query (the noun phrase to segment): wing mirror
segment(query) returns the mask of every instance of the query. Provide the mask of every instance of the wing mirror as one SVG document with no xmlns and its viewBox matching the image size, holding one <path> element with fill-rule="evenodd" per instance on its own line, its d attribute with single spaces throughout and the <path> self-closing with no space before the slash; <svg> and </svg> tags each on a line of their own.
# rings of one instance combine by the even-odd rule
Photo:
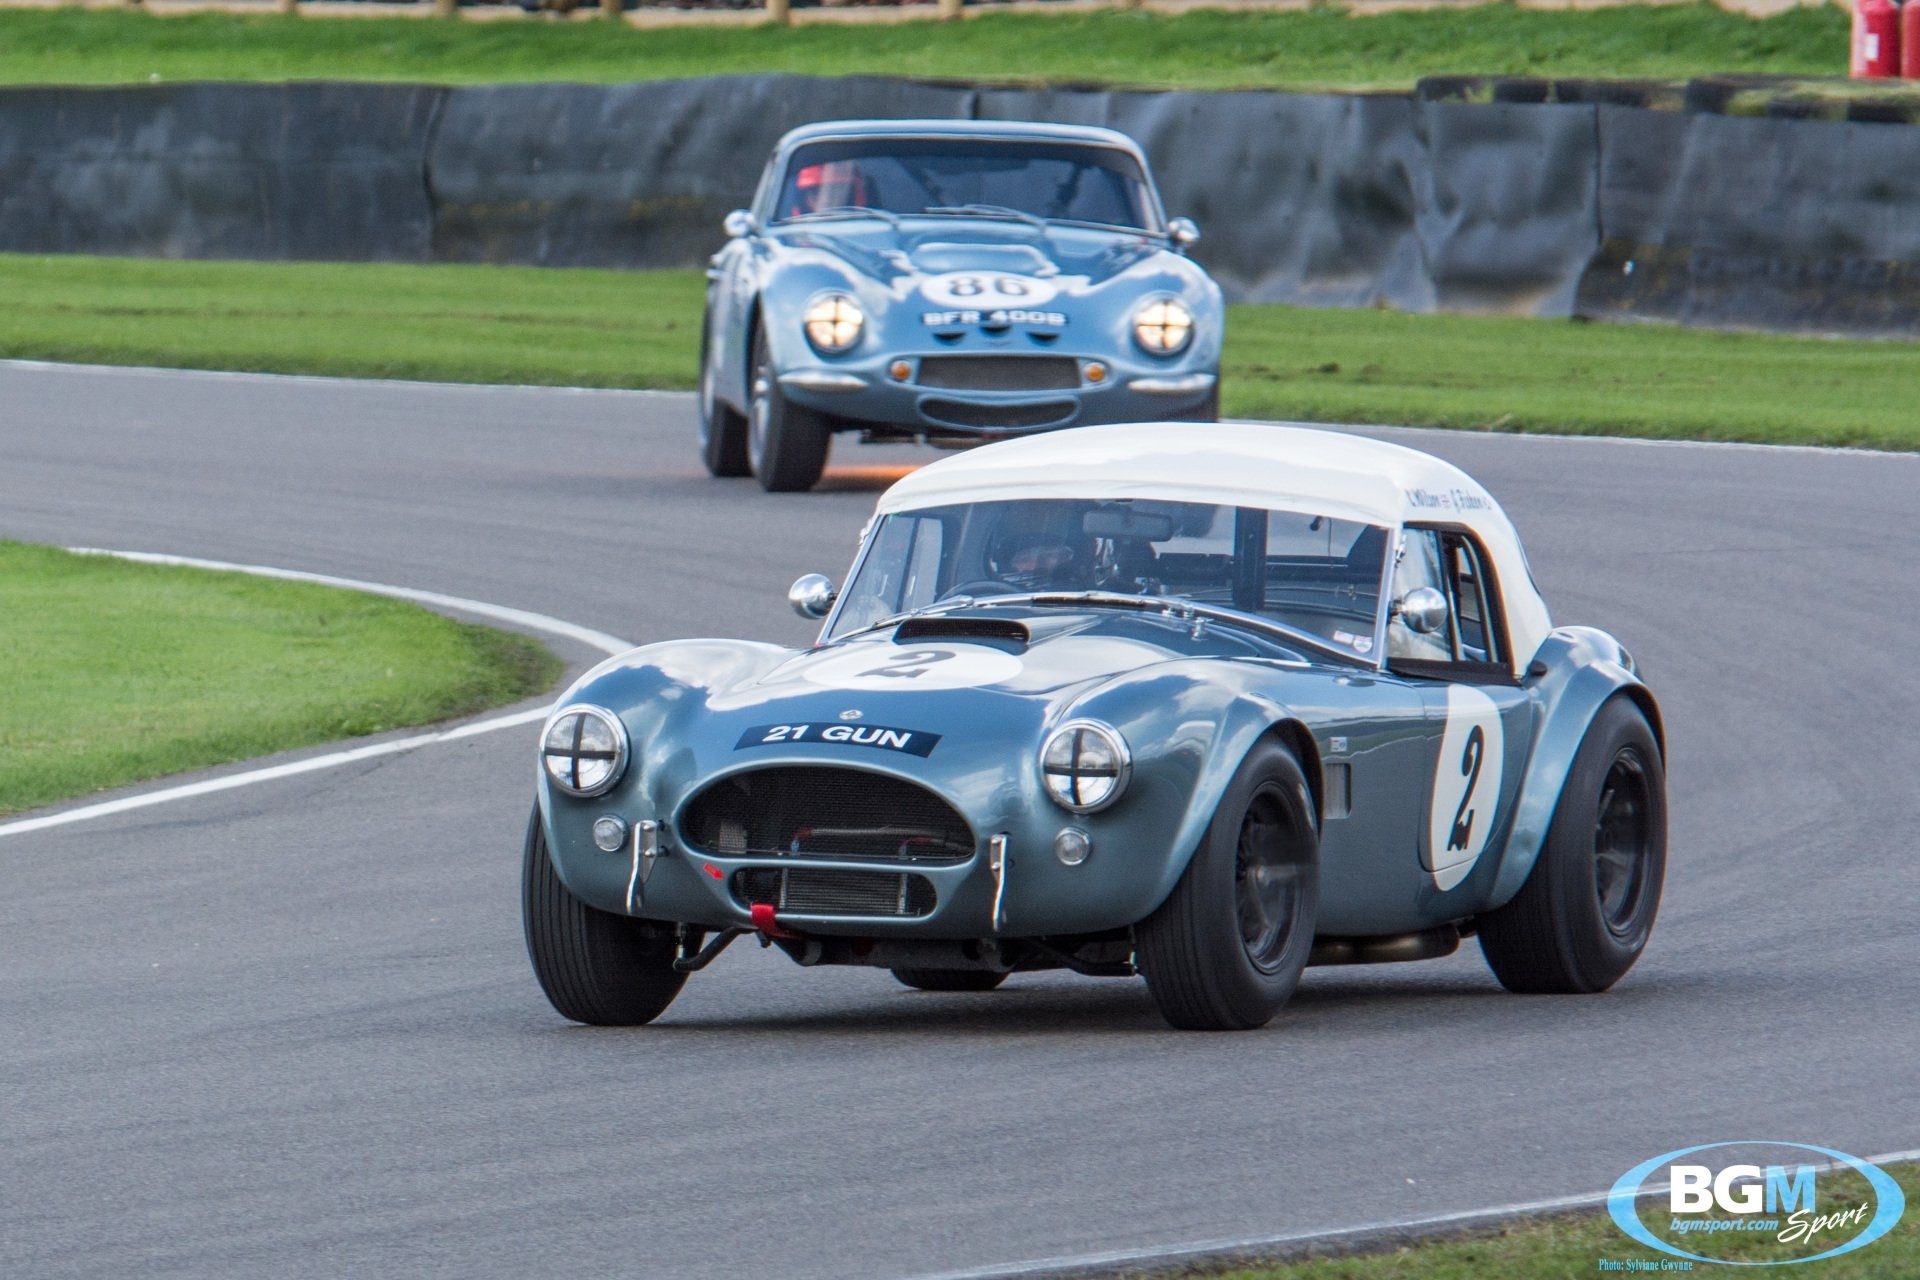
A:
<svg viewBox="0 0 1920 1280">
<path fill-rule="evenodd" d="M 1192 219 L 1185 217 L 1175 217 L 1168 224 L 1168 236 L 1177 249 L 1184 252 L 1200 240 L 1201 234 L 1197 225 Z"/>
<path fill-rule="evenodd" d="M 797 614 L 805 618 L 817 620 L 825 617 L 837 598 L 837 589 L 829 578 L 816 573 L 802 576 L 793 583 L 788 592 L 788 601 Z"/>
<path fill-rule="evenodd" d="M 1433 634 L 1445 628 L 1448 618 L 1448 605 L 1445 595 L 1431 587 L 1419 587 L 1411 590 L 1396 603 L 1395 611 L 1409 629 L 1419 634 Z"/>
<path fill-rule="evenodd" d="M 730 238 L 742 238 L 754 234 L 758 228 L 757 221 L 749 211 L 742 209 L 737 209 L 728 213 L 723 220 L 723 229 Z"/>
</svg>

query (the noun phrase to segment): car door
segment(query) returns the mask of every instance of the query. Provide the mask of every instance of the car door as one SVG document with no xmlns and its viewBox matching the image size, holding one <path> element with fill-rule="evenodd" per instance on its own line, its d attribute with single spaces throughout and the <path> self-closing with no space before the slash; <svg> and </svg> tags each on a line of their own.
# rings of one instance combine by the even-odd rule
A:
<svg viewBox="0 0 1920 1280">
<path fill-rule="evenodd" d="M 1394 609 L 1387 628 L 1388 669 L 1418 688 L 1437 742 L 1427 796 L 1415 833 L 1423 870 L 1435 891 L 1446 893 L 1467 883 L 1477 867 L 1493 861 L 1485 856 L 1504 837 L 1532 743 L 1533 700 L 1513 674 L 1497 581 L 1484 548 L 1470 531 L 1460 526 L 1407 527 L 1403 532 L 1394 573 Z M 1400 607 L 1409 592 L 1424 585 L 1442 593 L 1447 605 L 1445 620 L 1436 630 L 1416 631 Z"/>
</svg>

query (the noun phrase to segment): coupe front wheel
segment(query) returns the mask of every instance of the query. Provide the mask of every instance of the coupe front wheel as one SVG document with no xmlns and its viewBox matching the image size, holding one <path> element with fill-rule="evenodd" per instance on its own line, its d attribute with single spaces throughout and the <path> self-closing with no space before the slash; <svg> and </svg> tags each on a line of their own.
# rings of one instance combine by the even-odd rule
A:
<svg viewBox="0 0 1920 1280">
<path fill-rule="evenodd" d="M 807 491 L 818 481 L 824 469 L 831 437 L 825 416 L 788 401 L 780 386 L 763 330 L 755 338 L 748 437 L 748 452 L 753 474 L 767 492 Z"/>
<path fill-rule="evenodd" d="M 1666 857 L 1667 815 L 1664 770 L 1658 743 L 1644 713 L 1625 696 L 1615 696 L 1596 713 L 1570 768 L 1545 841 L 1526 882 L 1511 902 L 1479 919 L 1479 939 L 1486 961 L 1503 986 L 1520 993 L 1590 993 L 1607 990 L 1631 968 L 1648 942 L 1663 886 Z"/>
<path fill-rule="evenodd" d="M 703 323 L 700 362 L 701 369 L 698 398 L 698 427 L 700 452 L 706 468 L 714 477 L 742 477 L 749 474 L 747 443 L 748 426 L 746 418 L 719 398 L 709 328 Z"/>
<path fill-rule="evenodd" d="M 528 825 L 523 864 L 523 919 L 528 952 L 541 987 L 556 1010 L 573 1021 L 602 1026 L 640 1025 L 651 1021 L 667 1008 L 685 983 L 685 975 L 672 969 L 679 948 L 672 924 L 603 913 L 576 898 L 560 880 L 549 855 L 537 806 Z"/>
<path fill-rule="evenodd" d="M 1249 753 L 1220 802 L 1201 845 L 1165 903 L 1136 929 L 1136 956 L 1157 1006 L 1171 1026 L 1195 1030 L 1255 1029 L 1270 1021 L 1292 995 L 1311 950 L 1318 905 L 1318 833 L 1310 790 L 1296 757 L 1277 741 L 1264 740 Z"/>
</svg>

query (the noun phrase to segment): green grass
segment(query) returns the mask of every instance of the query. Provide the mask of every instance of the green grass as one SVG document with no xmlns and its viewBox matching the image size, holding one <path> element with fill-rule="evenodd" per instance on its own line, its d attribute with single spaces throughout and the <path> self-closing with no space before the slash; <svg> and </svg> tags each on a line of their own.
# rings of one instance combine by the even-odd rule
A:
<svg viewBox="0 0 1920 1280">
<path fill-rule="evenodd" d="M 686 389 L 694 383 L 703 282 L 699 272 L 613 272 L 453 266 L 274 264 L 0 255 L 0 355 L 58 360 L 462 381 Z M 1920 344 L 1798 338 L 1631 325 L 1240 305 L 1230 311 L 1223 406 L 1230 416 L 1397 423 L 1489 430 L 1594 433 L 1920 449 Z"/>
<path fill-rule="evenodd" d="M 1192 1280 L 1414 1280 L 1486 1280 L 1490 1277 L 1512 1277 L 1518 1280 L 1586 1280 L 1599 1275 L 1678 1274 L 1673 1272 L 1600 1272 L 1598 1260 L 1683 1261 L 1633 1243 L 1602 1213 L 1521 1223 L 1495 1234 L 1421 1245 L 1378 1254 L 1307 1261 L 1262 1268 L 1226 1270 L 1199 1269 L 1183 1273 Z M 1811 1280 L 1909 1280 L 1920 1273 L 1920 1167 L 1905 1165 L 1888 1168 L 1908 1197 L 1908 1209 L 1900 1224 L 1888 1236 L 1851 1254 L 1793 1270 Z M 1706 1256 L 1752 1260 L 1793 1256 L 1793 1249 L 1773 1243 L 1770 1235 L 1744 1241 L 1738 1248 L 1723 1244 L 1732 1237 L 1718 1234 L 1712 1246 L 1700 1240 L 1685 1245 Z M 1820 1175 L 1820 1213 L 1848 1204 L 1846 1179 L 1865 1187 L 1864 1179 L 1853 1173 Z M 1642 1219 L 1657 1221 L 1665 1203 L 1657 1198 L 1643 1206 Z M 1694 1263 L 1693 1276 L 1718 1270 L 1710 1264 Z"/>
<path fill-rule="evenodd" d="M 258 263 L 0 255 L 0 354 L 52 360 L 480 382 L 689 388 L 694 382 L 704 281 L 699 272 L 625 272 L 482 267 Z"/>
<path fill-rule="evenodd" d="M 192 80 L 366 79 L 460 83 L 547 80 L 606 82 L 774 71 L 824 75 L 876 74 L 996 80 L 1208 87 L 1408 86 L 1421 75 L 1450 73 L 1683 78 L 1706 73 L 1845 74 L 1848 16 L 1837 7 L 1802 8 L 1760 22 L 1703 4 L 1545 12 L 1494 4 L 1462 11 L 1409 12 L 1356 19 L 1331 6 L 1295 13 L 1198 11 L 1179 16 L 1134 12 L 988 15 L 936 28 L 925 23 L 629 29 L 601 22 L 438 22 L 404 18 L 332 20 L 217 14 L 157 18 L 139 13 L 69 9 L 0 11 L 0 84 L 102 84 Z"/>
<path fill-rule="evenodd" d="M 550 687 L 562 665 L 544 647 L 528 639 L 450 620 L 402 602 L 319 586 L 192 569 L 155 567 L 0 541 L 0 813 L 17 811 L 149 778 L 287 749 L 453 717 L 520 699 Z"/>
</svg>

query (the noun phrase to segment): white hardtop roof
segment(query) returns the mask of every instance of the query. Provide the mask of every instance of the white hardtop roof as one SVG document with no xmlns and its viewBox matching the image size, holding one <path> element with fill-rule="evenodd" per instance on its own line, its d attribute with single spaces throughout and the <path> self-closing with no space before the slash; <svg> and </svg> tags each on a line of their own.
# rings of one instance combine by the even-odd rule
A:
<svg viewBox="0 0 1920 1280">
<path fill-rule="evenodd" d="M 1514 536 L 1491 496 L 1465 472 L 1432 456 L 1394 444 L 1336 432 L 1263 424 L 1150 423 L 1078 428 L 1010 440 L 946 458 L 905 477 L 880 497 L 879 513 L 933 506 L 1011 498 L 1141 498 L 1295 510 L 1395 528 L 1406 522 L 1457 522 L 1477 526 L 1488 513 L 1497 516 L 1503 538 Z"/>
<path fill-rule="evenodd" d="M 947 505 L 1018 499 L 1148 499 L 1289 510 L 1397 529 L 1406 524 L 1462 525 L 1477 534 L 1493 561 L 1508 618 L 1515 668 L 1522 669 L 1551 627 L 1547 611 L 1534 586 L 1516 532 L 1501 508 L 1477 481 L 1452 464 L 1408 447 L 1339 432 L 1270 424 L 1165 422 L 1075 428 L 1000 442 L 943 459 L 901 478 L 879 498 L 876 515 Z"/>
</svg>

